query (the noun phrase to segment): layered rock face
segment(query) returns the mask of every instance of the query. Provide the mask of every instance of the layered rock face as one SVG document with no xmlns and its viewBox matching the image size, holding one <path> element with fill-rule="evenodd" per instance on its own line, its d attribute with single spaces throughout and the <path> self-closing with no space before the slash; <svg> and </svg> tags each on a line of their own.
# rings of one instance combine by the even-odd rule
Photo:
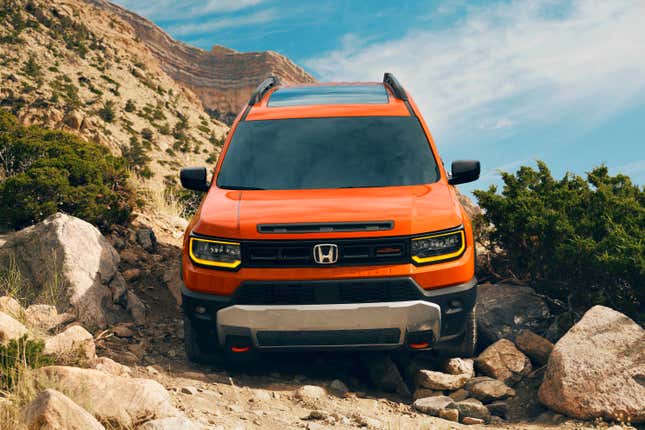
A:
<svg viewBox="0 0 645 430">
<path fill-rule="evenodd" d="M 91 4 L 116 14 L 132 26 L 138 38 L 147 45 L 151 52 L 159 61 L 163 70 L 175 80 L 191 89 L 201 100 L 205 108 L 218 119 L 231 123 L 259 83 L 271 75 L 278 76 L 284 83 L 308 83 L 315 82 L 314 78 L 287 58 L 273 51 L 242 53 L 220 46 L 214 46 L 210 52 L 176 41 L 153 23 L 127 10 L 103 0 L 86 0 Z"/>
</svg>

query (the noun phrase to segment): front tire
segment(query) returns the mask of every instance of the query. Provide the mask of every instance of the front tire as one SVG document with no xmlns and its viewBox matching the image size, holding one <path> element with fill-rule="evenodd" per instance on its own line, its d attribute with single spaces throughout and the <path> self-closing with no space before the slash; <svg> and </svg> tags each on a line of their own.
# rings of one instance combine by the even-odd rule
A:
<svg viewBox="0 0 645 430">
<path fill-rule="evenodd" d="M 189 361 L 201 364 L 210 364 L 217 360 L 219 349 L 216 336 L 213 331 L 203 327 L 198 327 L 188 318 L 184 316 L 184 347 L 186 355 Z"/>
<path fill-rule="evenodd" d="M 477 337 L 477 327 L 476 308 L 476 304 L 469 312 L 466 318 L 465 328 L 464 332 L 464 336 L 461 344 L 459 345 L 458 350 L 460 356 L 466 358 L 474 356 L 476 351 Z"/>
</svg>

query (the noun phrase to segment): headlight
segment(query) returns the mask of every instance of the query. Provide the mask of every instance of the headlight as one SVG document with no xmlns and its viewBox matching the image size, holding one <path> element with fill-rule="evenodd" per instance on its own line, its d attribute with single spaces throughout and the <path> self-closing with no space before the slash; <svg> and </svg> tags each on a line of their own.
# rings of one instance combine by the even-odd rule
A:
<svg viewBox="0 0 645 430">
<path fill-rule="evenodd" d="M 465 238 L 463 229 L 452 232 L 425 236 L 412 239 L 411 246 L 411 255 L 414 262 L 422 264 L 440 261 L 458 257 L 462 254 L 465 248 Z"/>
<path fill-rule="evenodd" d="M 241 264 L 241 255 L 240 244 L 236 242 L 230 242 L 190 237 L 190 257 L 196 263 L 208 266 L 227 268 L 231 269 L 236 268 Z"/>
</svg>

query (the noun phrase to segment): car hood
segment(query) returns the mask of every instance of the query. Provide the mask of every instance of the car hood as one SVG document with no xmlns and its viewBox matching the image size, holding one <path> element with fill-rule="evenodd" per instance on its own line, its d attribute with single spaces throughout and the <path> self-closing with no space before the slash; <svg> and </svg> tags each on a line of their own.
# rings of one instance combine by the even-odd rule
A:
<svg viewBox="0 0 645 430">
<path fill-rule="evenodd" d="M 462 213 L 453 187 L 440 182 L 428 185 L 393 187 L 320 190 L 281 190 L 277 191 L 257 190 L 227 190 L 212 188 L 203 201 L 198 214 L 189 228 L 194 233 L 217 237 L 235 239 L 295 239 L 304 237 L 302 233 L 259 233 L 258 224 L 329 223 L 392 221 L 394 226 L 390 230 L 379 231 L 306 233 L 307 238 L 328 238 L 411 235 L 451 228 L 463 224 Z"/>
</svg>

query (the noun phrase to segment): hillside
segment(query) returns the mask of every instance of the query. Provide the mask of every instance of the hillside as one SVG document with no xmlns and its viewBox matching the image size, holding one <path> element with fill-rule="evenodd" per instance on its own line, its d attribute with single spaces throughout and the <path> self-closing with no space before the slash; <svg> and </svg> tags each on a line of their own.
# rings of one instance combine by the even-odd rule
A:
<svg viewBox="0 0 645 430">
<path fill-rule="evenodd" d="M 153 23 L 131 12 L 104 0 L 88 0 L 88 2 L 119 17 L 130 24 L 138 37 L 150 50 L 166 73 L 178 82 L 191 89 L 201 100 L 205 108 L 215 117 L 230 124 L 258 84 L 268 76 L 273 75 L 280 77 L 283 82 L 292 83 L 306 83 L 315 82 L 314 78 L 287 58 L 273 51 L 241 53 L 228 48 L 216 45 L 209 51 L 186 45 L 173 39 Z"/>
<path fill-rule="evenodd" d="M 84 138 L 107 146 L 113 154 L 125 156 L 131 169 L 148 187 L 163 190 L 165 176 L 175 177 L 180 166 L 210 163 L 215 159 L 228 127 L 208 116 L 194 93 L 177 83 L 164 71 L 159 62 L 129 24 L 114 14 L 91 7 L 79 0 L 0 0 L 0 106 L 13 112 L 25 124 L 38 124 L 49 128 L 70 131 Z"/>
</svg>

